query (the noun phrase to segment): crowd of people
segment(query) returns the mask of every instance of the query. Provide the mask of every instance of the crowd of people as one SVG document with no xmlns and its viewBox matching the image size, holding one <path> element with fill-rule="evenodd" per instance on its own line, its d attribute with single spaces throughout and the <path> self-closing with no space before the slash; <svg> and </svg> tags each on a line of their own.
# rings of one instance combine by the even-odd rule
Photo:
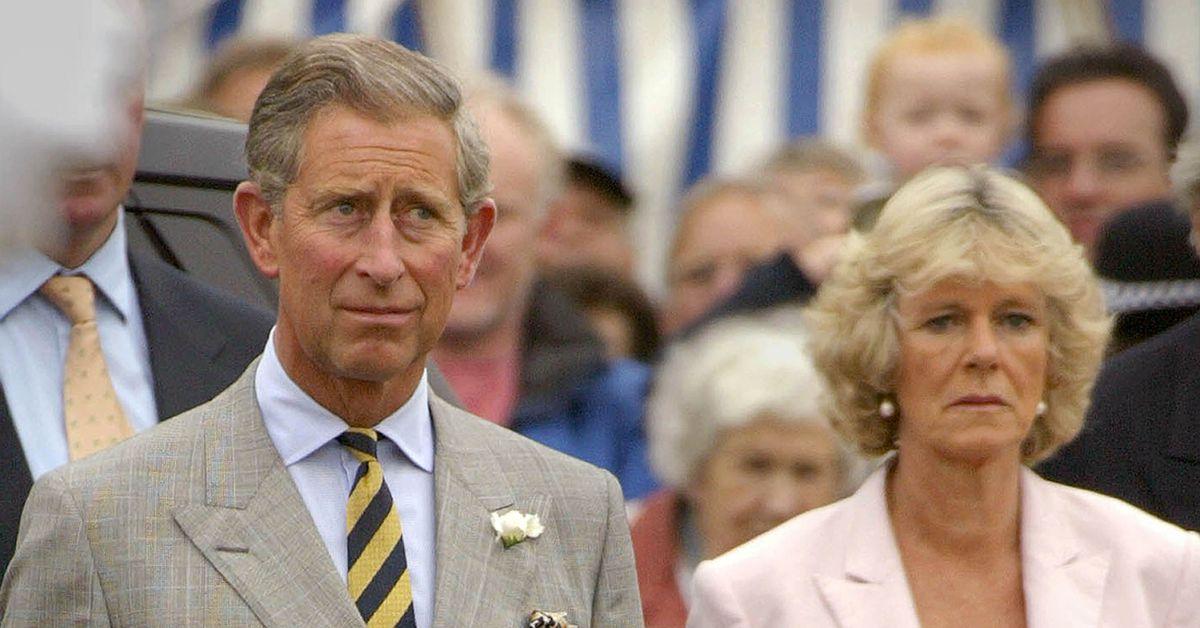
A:
<svg viewBox="0 0 1200 628">
<path fill-rule="evenodd" d="M 126 85 L 131 132 L 112 163 L 88 165 L 63 177 L 64 238 L 0 258 L 0 571 L 3 625 L 195 623 L 596 626 L 1005 625 L 1200 626 L 1200 481 L 1200 149 L 1186 141 L 1188 103 L 1162 62 L 1130 44 L 1079 47 L 1047 60 L 1036 73 L 1025 108 L 1015 99 L 1010 55 L 995 38 L 956 18 L 903 22 L 878 49 L 865 78 L 862 137 L 886 167 L 873 174 L 854 152 L 817 138 L 798 138 L 738 176 L 709 176 L 681 194 L 664 270 L 665 294 L 651 296 L 636 282 L 631 219 L 638 200 L 614 167 L 589 154 L 566 155 L 531 107 L 496 79 L 461 84 L 434 61 L 392 43 L 359 35 L 227 43 L 185 107 L 246 122 L 248 178 L 234 193 L 233 210 L 256 268 L 279 284 L 277 313 L 242 305 L 161 262 L 127 252 L 122 204 L 132 180 L 143 108 L 141 83 Z M 998 167 L 1013 140 L 1025 148 L 1015 170 Z"/>
</svg>

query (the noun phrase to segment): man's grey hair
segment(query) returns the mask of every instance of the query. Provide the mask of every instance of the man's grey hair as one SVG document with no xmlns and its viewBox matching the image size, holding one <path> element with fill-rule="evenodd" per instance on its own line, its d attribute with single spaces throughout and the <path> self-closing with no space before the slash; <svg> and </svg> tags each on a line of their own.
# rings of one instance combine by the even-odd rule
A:
<svg viewBox="0 0 1200 628">
<path fill-rule="evenodd" d="M 543 218 L 550 203 L 560 195 L 565 187 L 566 161 L 551 131 L 542 118 L 512 87 L 499 78 L 490 75 L 481 77 L 469 84 L 467 91 L 467 106 L 477 117 L 482 118 L 487 111 L 498 113 L 506 121 L 514 125 L 524 138 L 534 145 L 536 154 L 540 160 L 538 167 L 538 197 L 534 200 L 538 218 Z"/>
<path fill-rule="evenodd" d="M 256 101 L 246 142 L 246 157 L 251 176 L 276 213 L 281 211 L 284 194 L 298 174 L 305 132 L 314 117 L 331 106 L 342 106 L 383 123 L 392 123 L 414 114 L 431 116 L 450 125 L 457 143 L 456 166 L 459 200 L 468 216 L 475 212 L 488 193 L 488 152 L 476 125 L 464 106 L 460 83 L 435 61 L 394 43 L 361 35 L 337 34 L 316 38 L 302 44 L 284 60 Z"/>
<path fill-rule="evenodd" d="M 814 137 L 805 137 L 785 144 L 769 155 L 761 169 L 766 175 L 791 174 L 799 174 L 816 171 L 829 171 L 835 173 L 853 184 L 861 183 L 866 177 L 866 173 L 860 161 L 850 152 L 829 141 Z"/>
</svg>

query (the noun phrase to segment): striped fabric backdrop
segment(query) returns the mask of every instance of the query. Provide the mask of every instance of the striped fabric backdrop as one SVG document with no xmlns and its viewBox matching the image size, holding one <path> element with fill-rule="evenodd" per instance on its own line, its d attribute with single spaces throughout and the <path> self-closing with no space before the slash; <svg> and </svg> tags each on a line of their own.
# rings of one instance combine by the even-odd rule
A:
<svg viewBox="0 0 1200 628">
<path fill-rule="evenodd" d="M 567 149 L 588 151 L 620 170 L 640 196 L 635 225 L 642 257 L 639 274 L 653 291 L 660 286 L 657 271 L 672 227 L 675 201 L 683 187 L 710 172 L 731 173 L 747 168 L 786 138 L 817 133 L 852 148 L 858 146 L 858 116 L 865 66 L 873 49 L 903 15 L 963 14 L 1007 43 L 1017 67 L 1017 92 L 1025 90 L 1038 60 L 1079 41 L 1116 37 L 1140 43 L 1169 63 L 1194 105 L 1200 102 L 1200 3 L 1196 0 L 211 0 L 204 2 L 164 2 L 151 22 L 156 24 L 150 98 L 169 101 L 187 92 L 213 46 L 232 35 L 279 34 L 299 37 L 338 31 L 362 32 L 387 37 L 436 57 L 465 77 L 485 70 L 507 76 L 543 115 Z"/>
</svg>

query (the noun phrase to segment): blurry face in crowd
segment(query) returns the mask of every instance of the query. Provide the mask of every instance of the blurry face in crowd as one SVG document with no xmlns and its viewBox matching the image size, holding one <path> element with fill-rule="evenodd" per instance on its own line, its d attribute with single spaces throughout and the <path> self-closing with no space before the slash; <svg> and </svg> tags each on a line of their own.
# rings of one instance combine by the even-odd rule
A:
<svg viewBox="0 0 1200 628">
<path fill-rule="evenodd" d="M 856 182 L 835 171 L 826 169 L 815 169 L 801 172 L 782 172 L 774 174 L 773 179 L 778 183 L 788 200 L 790 213 L 794 213 L 800 230 L 798 246 L 824 237 L 846 233 L 849 229 Z"/>
<path fill-rule="evenodd" d="M 838 498 L 843 478 L 835 437 L 830 429 L 820 425 L 790 423 L 766 417 L 742 426 L 724 431 L 687 491 L 704 543 L 705 558 L 714 557 L 735 547 L 805 511 L 831 503 Z"/>
<path fill-rule="evenodd" d="M 921 293 L 900 296 L 897 302 L 900 357 L 894 382 L 899 421 L 898 434 L 902 455 L 930 455 L 946 459 L 981 461 L 1007 455 L 1019 462 L 1021 444 L 1033 424 L 1037 403 L 1042 400 L 1045 387 L 1048 355 L 1047 299 L 1034 284 L 967 283 L 948 278 Z"/>
<path fill-rule="evenodd" d="M 457 296 L 446 330 L 447 338 L 471 340 L 485 335 L 505 325 L 520 324 L 534 276 L 537 237 L 543 218 L 542 208 L 538 206 L 541 193 L 539 176 L 542 156 L 538 154 L 535 144 L 526 137 L 522 129 L 495 108 L 485 106 L 475 112 L 484 138 L 490 149 L 492 195 L 496 201 L 497 219 L 474 281 Z"/>
<path fill-rule="evenodd" d="M 633 255 L 630 240 L 626 232 L 626 221 L 621 209 L 593 190 L 582 186 L 568 185 L 563 194 L 550 205 L 549 214 L 539 242 L 539 262 L 544 268 L 556 270 L 581 267 L 600 268 L 622 276 L 629 276 L 632 270 Z"/>
<path fill-rule="evenodd" d="M 668 334 L 687 326 L 731 294 L 739 286 L 745 271 L 781 248 L 786 235 L 783 220 L 759 200 L 741 193 L 729 192 L 712 197 L 692 210 L 682 223 L 668 271 L 670 293 L 664 315 L 664 331 Z"/>
<path fill-rule="evenodd" d="M 1164 139 L 1165 116 L 1162 107 L 1149 89 L 1125 79 L 1107 79 L 1062 87 L 1049 96 L 1034 121 L 1034 154 L 1030 169 L 1034 184 L 1047 203 L 1065 223 L 1077 241 L 1091 250 L 1103 225 L 1118 210 L 1142 203 L 1171 197 L 1171 186 L 1169 176 L 1170 161 Z"/>
<path fill-rule="evenodd" d="M 246 68 L 233 73 L 226 77 L 208 98 L 207 103 L 216 114 L 244 122 L 249 121 L 257 98 L 268 82 L 274 71 L 273 66 L 264 68 Z"/>
<path fill-rule="evenodd" d="M 82 164 L 62 174 L 62 215 L 66 224 L 69 251 L 62 253 L 51 251 L 51 257 L 68 266 L 73 267 L 83 263 L 107 238 L 117 222 L 117 208 L 128 192 L 135 174 L 140 143 L 143 114 L 143 102 L 139 86 L 137 95 L 131 95 L 124 111 L 125 119 L 121 121 L 121 135 L 115 143 L 115 151 L 107 162 Z M 65 256 L 72 259 L 57 259 Z"/>
<path fill-rule="evenodd" d="M 940 54 L 904 54 L 894 59 L 884 80 L 873 116 L 867 121 L 869 142 L 887 157 L 901 182 L 933 164 L 963 164 L 992 162 L 999 157 L 1008 140 L 1012 121 L 1006 97 L 1008 86 L 1003 83 L 1003 73 L 996 60 L 982 53 L 944 53 Z"/>
<path fill-rule="evenodd" d="M 315 116 L 305 133 L 297 179 L 288 187 L 278 216 L 271 211 L 254 184 L 242 183 L 235 200 L 239 219 L 257 265 L 266 275 L 278 278 L 280 295 L 275 345 L 287 373 L 322 403 L 336 379 L 389 384 L 409 393 L 419 380 L 426 356 L 438 338 L 448 316 L 455 291 L 470 282 L 495 213 L 489 204 L 468 219 L 458 200 L 455 138 L 447 122 L 419 114 L 393 123 L 380 123 L 343 107 L 333 107 Z"/>
</svg>

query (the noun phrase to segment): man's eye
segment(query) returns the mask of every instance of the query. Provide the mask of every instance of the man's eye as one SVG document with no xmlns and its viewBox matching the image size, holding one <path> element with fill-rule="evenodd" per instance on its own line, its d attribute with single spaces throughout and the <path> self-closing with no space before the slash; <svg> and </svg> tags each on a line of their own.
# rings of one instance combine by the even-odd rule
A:
<svg viewBox="0 0 1200 628">
<path fill-rule="evenodd" d="M 1114 173 L 1131 170 L 1140 165 L 1140 160 L 1135 156 L 1127 152 L 1113 152 L 1101 154 L 1098 161 L 1100 169 L 1105 172 Z"/>
<path fill-rule="evenodd" d="M 715 262 L 707 262 L 700 265 L 685 269 L 680 275 L 680 279 L 681 283 L 688 284 L 695 286 L 701 286 L 706 285 L 711 282 L 716 275 L 717 271 L 717 266 Z"/>
<path fill-rule="evenodd" d="M 338 202 L 332 209 L 340 215 L 349 217 L 355 213 L 356 209 L 354 204 L 350 202 Z"/>
<path fill-rule="evenodd" d="M 1060 154 L 1035 154 L 1032 159 L 1030 165 L 1030 169 L 1038 176 L 1063 176 L 1069 172 L 1071 165 L 1071 160 L 1068 156 Z"/>
<path fill-rule="evenodd" d="M 426 206 L 417 206 L 412 208 L 409 213 L 415 218 L 422 221 L 430 220 L 436 217 L 435 212 Z"/>
</svg>

